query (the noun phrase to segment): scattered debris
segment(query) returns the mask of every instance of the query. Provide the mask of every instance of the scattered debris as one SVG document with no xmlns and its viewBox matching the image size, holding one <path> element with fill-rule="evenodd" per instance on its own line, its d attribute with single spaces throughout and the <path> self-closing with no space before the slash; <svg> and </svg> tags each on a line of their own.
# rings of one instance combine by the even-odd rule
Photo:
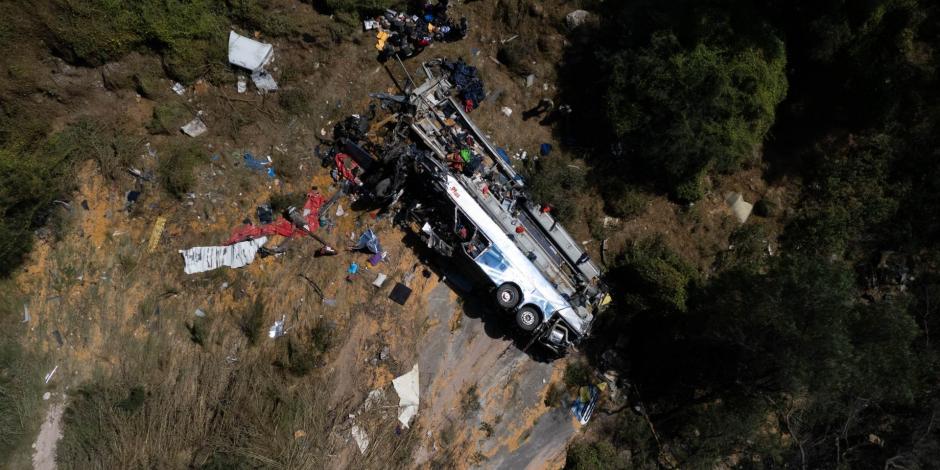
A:
<svg viewBox="0 0 940 470">
<path fill-rule="evenodd" d="M 590 13 L 584 10 L 576 10 L 569 13 L 565 18 L 566 24 L 569 29 L 574 29 L 584 24 L 587 20 L 590 15 Z"/>
<path fill-rule="evenodd" d="M 273 46 L 269 44 L 259 42 L 231 31 L 230 32 L 228 47 L 228 59 L 231 64 L 239 66 L 252 71 L 256 71 L 261 69 L 273 59 Z"/>
<path fill-rule="evenodd" d="M 165 217 L 159 216 L 155 221 L 151 233 L 148 245 L 148 253 L 153 253 L 156 249 L 165 227 L 166 221 L 167 221 Z"/>
<path fill-rule="evenodd" d="M 44 383 L 47 384 L 50 382 L 58 368 L 58 364 L 53 368 L 54 369 L 44 376 Z"/>
<path fill-rule="evenodd" d="M 337 205 L 337 207 L 335 215 L 338 217 L 343 217 L 346 213 L 344 209 L 343 209 L 341 205 Z"/>
<path fill-rule="evenodd" d="M 754 205 L 745 201 L 740 193 L 733 192 L 726 197 L 725 201 L 731 209 L 734 215 L 741 224 L 745 223 L 751 213 Z"/>
<path fill-rule="evenodd" d="M 370 442 L 368 436 L 364 430 L 357 425 L 353 425 L 351 429 L 351 433 L 361 453 L 361 454 L 365 454 Z"/>
<path fill-rule="evenodd" d="M 206 133 L 208 129 L 206 125 L 202 119 L 198 116 L 180 128 L 183 132 L 191 137 L 197 137 L 202 135 Z"/>
<path fill-rule="evenodd" d="M 544 157 L 549 156 L 551 153 L 553 149 L 552 145 L 548 143 L 542 143 L 540 146 L 540 155 Z"/>
<path fill-rule="evenodd" d="M 589 421 L 595 408 L 600 395 L 601 388 L 606 388 L 606 383 L 601 383 L 596 386 L 594 385 L 580 387 L 579 392 L 578 399 L 573 402 L 571 406 L 571 411 L 579 421 L 581 425 L 586 425 Z"/>
<path fill-rule="evenodd" d="M 311 286 L 315 291 L 320 296 L 321 300 L 326 300 L 322 291 L 322 290 L 317 283 L 304 274 L 300 274 L 299 276 L 303 277 Z"/>
<path fill-rule="evenodd" d="M 306 432 L 302 430 L 296 430 L 294 433 L 294 437 L 295 439 L 299 439 L 306 436 Z"/>
<path fill-rule="evenodd" d="M 502 107 L 501 110 L 501 112 L 504 116 L 509 117 L 512 115 L 513 111 L 511 108 L 507 107 Z"/>
<path fill-rule="evenodd" d="M 193 247 L 187 250 L 179 250 L 185 261 L 184 273 L 191 274 L 213 270 L 223 266 L 234 268 L 239 268 L 252 263 L 257 252 L 267 241 L 267 237 L 261 237 L 257 239 L 249 240 L 226 246 Z"/>
<path fill-rule="evenodd" d="M 383 273 L 379 273 L 376 278 L 374 282 L 372 283 L 375 287 L 380 288 L 381 288 L 387 278 L 387 275 Z"/>
<path fill-rule="evenodd" d="M 366 250 L 374 254 L 380 253 L 382 249 L 379 239 L 372 229 L 368 229 L 361 235 L 357 244 L 353 248 L 353 250 Z"/>
<path fill-rule="evenodd" d="M 242 94 L 247 91 L 247 78 L 243 75 L 238 75 L 237 80 L 236 89 L 237 93 Z"/>
<path fill-rule="evenodd" d="M 393 380 L 393 386 L 400 399 L 399 406 L 399 414 L 398 418 L 403 428 L 408 428 L 411 420 L 417 413 L 419 404 L 419 365 L 416 363 L 411 371 Z"/>
<path fill-rule="evenodd" d="M 278 85 L 272 76 L 265 71 L 261 70 L 262 71 L 256 71 L 252 73 L 251 78 L 256 87 L 259 91 L 266 92 L 278 91 Z"/>
<path fill-rule="evenodd" d="M 525 83 L 525 87 L 529 88 L 533 86 L 535 81 L 535 76 L 534 74 L 530 74 L 526 76 Z"/>
<path fill-rule="evenodd" d="M 405 304 L 412 293 L 412 289 L 408 287 L 401 283 L 396 283 L 395 287 L 392 290 L 389 295 L 390 299 L 402 306 Z"/>
<path fill-rule="evenodd" d="M 276 320 L 270 328 L 268 334 L 269 338 L 275 339 L 282 336 L 286 333 L 284 326 L 286 318 L 284 314 L 280 320 Z"/>
<path fill-rule="evenodd" d="M 172 91 L 176 93 L 178 95 L 183 95 L 185 92 L 185 88 L 181 83 L 177 82 L 176 81 L 172 87 Z"/>
<path fill-rule="evenodd" d="M 44 394 L 43 392 L 42 398 L 44 401 L 48 401 L 51 397 L 51 393 L 49 392 L 45 392 Z"/>
<path fill-rule="evenodd" d="M 201 318 L 202 318 L 206 317 L 206 313 L 201 309 L 197 308 L 194 313 L 195 316 Z"/>
<path fill-rule="evenodd" d="M 31 317 L 29 311 L 28 304 L 24 304 L 24 317 L 21 323 L 28 323 L 31 319 Z"/>
</svg>

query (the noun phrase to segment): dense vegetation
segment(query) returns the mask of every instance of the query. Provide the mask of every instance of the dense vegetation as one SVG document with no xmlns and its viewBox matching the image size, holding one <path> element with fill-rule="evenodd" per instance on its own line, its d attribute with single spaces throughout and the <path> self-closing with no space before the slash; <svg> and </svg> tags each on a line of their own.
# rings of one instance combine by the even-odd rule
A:
<svg viewBox="0 0 940 470">
<path fill-rule="evenodd" d="M 669 6 L 643 2 L 597 6 L 605 14 L 598 31 L 581 31 L 597 50 L 594 59 L 578 62 L 579 71 L 606 89 L 607 112 L 579 131 L 583 137 L 611 146 L 612 152 L 596 152 L 596 168 L 628 167 L 631 171 L 599 171 L 609 208 L 638 188 L 659 189 L 682 201 L 696 200 L 704 189 L 702 175 L 733 171 L 763 155 L 766 179 L 803 181 L 798 207 L 781 220 L 786 224 L 775 256 L 769 256 L 761 217 L 751 220 L 732 237 L 732 248 L 716 257 L 712 275 L 702 279 L 656 239 L 639 242 L 621 256 L 609 276 L 617 303 L 598 330 L 611 333 L 593 347 L 598 365 L 619 370 L 628 379 L 635 410 L 620 413 L 601 433 L 601 439 L 571 446 L 569 468 L 711 467 L 721 462 L 758 467 L 843 468 L 926 468 L 936 463 L 940 442 L 935 422 L 940 386 L 934 373 L 939 353 L 929 333 L 937 327 L 933 310 L 937 304 L 940 166 L 937 154 L 940 121 L 938 61 L 940 11 L 930 2 L 884 0 L 872 2 L 674 2 Z M 767 202 L 760 215 L 783 217 Z M 611 73 L 584 74 L 585 69 Z"/>
</svg>

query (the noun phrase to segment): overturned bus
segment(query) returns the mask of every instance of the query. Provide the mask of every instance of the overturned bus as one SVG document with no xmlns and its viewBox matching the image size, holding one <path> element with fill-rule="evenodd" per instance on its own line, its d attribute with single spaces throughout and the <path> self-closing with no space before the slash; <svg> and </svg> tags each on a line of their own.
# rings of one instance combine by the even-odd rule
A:
<svg viewBox="0 0 940 470">
<path fill-rule="evenodd" d="M 532 336 L 532 340 L 560 354 L 589 336 L 594 316 L 609 299 L 600 278 L 601 272 L 584 250 L 544 207 L 534 203 L 526 193 L 524 180 L 470 119 L 454 95 L 453 85 L 443 76 L 432 72 L 433 65 L 424 64 L 423 68 L 428 80 L 409 95 L 413 113 L 408 120 L 411 130 L 431 151 L 416 154 L 412 176 L 422 194 L 407 210 L 421 238 L 435 251 L 470 266 L 490 285 L 495 304 L 513 315 L 517 326 Z"/>
</svg>

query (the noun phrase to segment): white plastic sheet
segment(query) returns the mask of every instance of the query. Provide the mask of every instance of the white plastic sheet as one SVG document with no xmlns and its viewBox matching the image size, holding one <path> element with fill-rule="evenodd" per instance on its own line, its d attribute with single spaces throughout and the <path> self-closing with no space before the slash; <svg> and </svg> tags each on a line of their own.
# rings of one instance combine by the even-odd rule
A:
<svg viewBox="0 0 940 470">
<path fill-rule="evenodd" d="M 197 117 L 185 125 L 180 128 L 183 132 L 191 137 L 197 137 L 202 135 L 206 133 L 208 129 L 205 123 L 200 117 Z"/>
<path fill-rule="evenodd" d="M 399 420 L 403 428 L 408 428 L 411 420 L 417 413 L 419 402 L 419 367 L 416 363 L 411 371 L 393 380 L 393 386 L 400 399 L 399 408 Z"/>
<path fill-rule="evenodd" d="M 273 56 L 273 45 L 262 43 L 230 31 L 228 50 L 229 63 L 254 71 L 259 70 L 272 60 Z"/>
<path fill-rule="evenodd" d="M 356 425 L 351 427 L 351 433 L 362 455 L 365 453 L 370 443 L 369 437 L 363 429 Z"/>
<path fill-rule="evenodd" d="M 196 247 L 185 250 L 179 250 L 185 261 L 184 273 L 191 274 L 212 270 L 224 266 L 238 268 L 252 263 L 257 252 L 268 240 L 265 236 L 260 238 L 237 243 L 229 246 Z"/>
</svg>

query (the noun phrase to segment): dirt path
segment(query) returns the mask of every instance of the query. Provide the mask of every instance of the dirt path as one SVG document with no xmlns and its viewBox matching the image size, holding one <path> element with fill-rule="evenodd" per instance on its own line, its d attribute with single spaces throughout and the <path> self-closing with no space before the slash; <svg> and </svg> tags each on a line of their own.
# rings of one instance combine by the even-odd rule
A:
<svg viewBox="0 0 940 470">
<path fill-rule="evenodd" d="M 511 340 L 503 338 L 491 318 L 483 319 L 467 315 L 466 308 L 458 305 L 456 294 L 445 284 L 440 284 L 430 292 L 427 301 L 427 316 L 432 326 L 419 341 L 418 351 L 421 374 L 421 407 L 419 411 L 420 424 L 430 434 L 415 455 L 415 464 L 420 465 L 439 459 L 446 449 L 471 461 L 481 468 L 551 468 L 559 466 L 567 443 L 576 431 L 569 413 L 563 409 L 547 409 L 543 403 L 545 390 L 560 364 L 538 362 L 517 347 Z M 464 404 L 475 400 L 468 391 L 475 386 L 479 408 Z M 468 460 L 461 458 L 449 463 L 461 464 Z M 453 329 L 455 314 L 460 325 Z"/>
<path fill-rule="evenodd" d="M 65 403 L 59 402 L 50 404 L 36 440 L 33 445 L 34 451 L 32 458 L 33 470 L 54 470 L 56 466 L 55 456 L 57 443 L 62 436 L 62 416 L 65 409 Z"/>
</svg>

